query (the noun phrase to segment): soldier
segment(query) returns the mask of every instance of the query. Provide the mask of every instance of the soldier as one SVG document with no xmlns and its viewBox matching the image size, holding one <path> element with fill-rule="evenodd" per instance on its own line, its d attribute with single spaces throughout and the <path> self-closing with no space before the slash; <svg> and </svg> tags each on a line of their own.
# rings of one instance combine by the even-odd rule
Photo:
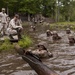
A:
<svg viewBox="0 0 75 75">
<path fill-rule="evenodd" d="M 53 41 L 56 41 L 61 39 L 61 38 L 57 33 L 56 31 L 53 31 L 53 38 L 52 36 Z"/>
<path fill-rule="evenodd" d="M 32 19 L 33 24 L 36 25 L 37 23 L 37 17 L 35 15 Z"/>
<path fill-rule="evenodd" d="M 46 33 L 47 37 L 52 36 L 52 34 L 49 29 L 48 31 L 47 29 Z"/>
<path fill-rule="evenodd" d="M 38 47 L 36 50 L 32 51 L 30 50 L 26 52 L 31 52 L 31 53 L 36 55 L 37 56 L 41 58 L 46 58 L 53 57 L 53 54 L 47 50 L 46 46 L 45 48 L 46 44 L 44 43 L 40 43 L 36 46 Z"/>
<path fill-rule="evenodd" d="M 46 43 L 42 42 L 37 45 L 38 48 L 33 51 L 31 49 L 29 50 L 25 50 L 25 49 L 20 47 L 18 44 L 14 44 L 15 49 L 17 49 L 17 53 L 18 52 L 23 55 L 23 54 L 26 55 L 28 53 L 33 54 L 31 55 L 38 56 L 40 58 L 48 58 L 53 57 L 53 54 L 47 50 L 46 45 Z M 20 49 L 20 50 L 19 51 L 19 49 Z M 22 49 L 24 50 L 21 50 Z"/>
<path fill-rule="evenodd" d="M 2 12 L 0 12 L 0 16 L 2 27 L 1 31 L 3 32 L 3 35 L 7 34 L 6 33 L 7 25 L 6 27 L 7 23 L 7 16 L 8 16 L 5 12 L 5 8 L 2 8 Z"/>
<path fill-rule="evenodd" d="M 68 37 L 70 47 L 71 46 L 73 46 L 75 42 L 75 39 L 73 35 L 71 33 Z"/>
<path fill-rule="evenodd" d="M 21 32 L 23 28 L 21 22 L 19 20 L 19 15 L 16 14 L 13 19 L 11 19 L 10 23 L 9 21 L 9 26 L 7 30 L 8 34 L 10 38 L 10 39 L 14 39 L 13 36 L 14 35 L 18 35 L 18 39 L 19 39 L 23 38 L 21 36 Z"/>
<path fill-rule="evenodd" d="M 70 34 L 71 32 L 70 28 L 67 28 L 66 30 L 66 34 Z"/>
</svg>

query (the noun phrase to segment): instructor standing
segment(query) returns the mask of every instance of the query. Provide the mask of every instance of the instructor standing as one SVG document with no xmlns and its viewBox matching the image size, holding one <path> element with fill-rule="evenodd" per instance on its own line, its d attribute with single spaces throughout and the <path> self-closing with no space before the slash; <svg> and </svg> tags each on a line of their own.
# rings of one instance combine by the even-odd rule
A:
<svg viewBox="0 0 75 75">
<path fill-rule="evenodd" d="M 5 33 L 7 28 L 7 16 L 8 16 L 5 12 L 5 8 L 2 8 L 2 12 L 0 12 L 0 17 L 2 28 L 0 26 L 2 34 L 3 35 L 7 34 Z"/>
</svg>

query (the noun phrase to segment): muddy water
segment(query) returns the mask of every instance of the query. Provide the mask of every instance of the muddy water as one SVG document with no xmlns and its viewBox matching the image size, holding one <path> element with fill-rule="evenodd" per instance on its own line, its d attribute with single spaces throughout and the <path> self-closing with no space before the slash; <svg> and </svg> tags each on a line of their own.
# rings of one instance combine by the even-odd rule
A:
<svg viewBox="0 0 75 75">
<path fill-rule="evenodd" d="M 31 35 L 29 36 L 35 40 L 34 42 L 34 46 L 33 44 L 32 48 L 35 49 L 37 44 L 42 41 L 46 43 L 49 51 L 52 52 L 54 57 L 53 58 L 45 59 L 42 60 L 44 64 L 45 64 L 54 70 L 60 75 L 75 75 L 75 46 L 69 46 L 67 36 L 65 32 L 66 31 L 58 31 L 58 34 L 63 38 L 59 41 L 53 42 L 52 39 L 52 37 L 46 37 L 45 31 L 46 31 L 47 28 L 48 30 L 48 26 L 45 27 L 43 26 L 38 25 L 36 30 L 34 33 L 32 30 L 30 27 L 31 26 L 26 26 L 25 28 L 25 32 L 29 35 Z M 1 53 L 0 56 L 0 75 L 37 75 L 34 70 L 32 70 L 28 64 L 24 61 L 22 59 L 16 52 L 12 52 L 10 53 Z"/>
</svg>

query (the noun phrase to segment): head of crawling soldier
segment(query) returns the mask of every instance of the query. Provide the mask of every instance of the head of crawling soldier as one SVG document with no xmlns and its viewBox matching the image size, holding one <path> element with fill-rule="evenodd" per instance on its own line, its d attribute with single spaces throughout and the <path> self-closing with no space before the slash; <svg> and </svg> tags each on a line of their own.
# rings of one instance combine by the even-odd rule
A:
<svg viewBox="0 0 75 75">
<path fill-rule="evenodd" d="M 46 43 L 44 42 L 40 42 L 37 46 L 40 51 L 43 50 L 47 50 L 46 45 Z"/>
</svg>

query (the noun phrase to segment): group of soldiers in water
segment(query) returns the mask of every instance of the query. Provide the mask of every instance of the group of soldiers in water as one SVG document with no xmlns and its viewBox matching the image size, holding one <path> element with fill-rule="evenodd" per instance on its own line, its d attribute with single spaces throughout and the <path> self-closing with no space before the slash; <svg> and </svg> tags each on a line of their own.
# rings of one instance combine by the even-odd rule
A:
<svg viewBox="0 0 75 75">
<path fill-rule="evenodd" d="M 67 36 L 69 41 L 69 45 L 72 46 L 75 44 L 75 39 L 73 35 L 75 34 L 69 29 L 71 28 L 67 28 L 66 31 Z M 62 37 L 58 35 L 57 31 L 50 32 L 52 31 L 48 30 L 46 31 L 47 37 L 53 36 L 52 37 L 53 41 L 56 41 L 62 39 Z"/>
<path fill-rule="evenodd" d="M 48 50 L 46 46 L 46 43 L 45 42 L 41 42 L 37 45 L 37 49 L 32 51 L 33 50 L 26 50 L 28 51 L 24 50 L 23 49 L 24 55 L 27 53 L 28 53 L 32 54 L 41 58 L 49 58 L 53 57 L 53 54 L 50 52 Z M 50 32 L 52 31 L 48 30 L 47 31 L 46 33 L 47 37 L 53 36 L 52 37 L 53 41 L 57 41 L 62 39 L 62 37 L 58 35 L 57 31 Z M 68 35 L 69 45 L 74 45 L 75 41 L 75 39 L 72 34 L 71 30 L 68 28 L 66 30 L 67 37 Z M 18 48 L 19 49 L 18 45 L 17 47 L 16 45 L 16 50 Z"/>
<path fill-rule="evenodd" d="M 44 44 L 45 43 L 40 43 L 38 46 L 38 50 L 34 51 L 32 51 L 32 53 L 37 55 L 37 54 L 41 57 L 53 57 L 53 55 L 54 54 L 50 53 L 49 52 Z M 70 46 L 74 46 L 75 42 L 75 39 L 73 35 L 75 33 L 71 31 L 70 28 L 67 28 L 66 30 L 66 34 L 68 38 L 68 41 Z M 46 36 L 49 37 L 53 36 L 52 37 L 52 40 L 55 41 L 61 40 L 63 38 L 60 36 L 59 35 L 57 32 L 58 31 L 53 31 L 47 30 L 46 32 Z M 34 30 L 34 29 L 33 28 L 33 30 Z"/>
<path fill-rule="evenodd" d="M 45 42 L 41 42 L 37 45 L 37 49 L 32 51 L 33 50 L 29 50 L 25 51 L 24 49 L 24 54 L 29 53 L 30 53 L 37 56 L 41 58 L 48 58 L 53 57 L 53 54 L 50 52 L 48 50 L 46 46 Z M 57 31 L 53 31 L 47 30 L 46 33 L 47 37 L 51 37 L 52 35 L 52 40 L 55 41 L 61 40 L 62 38 L 62 37 L 58 35 Z M 68 37 L 70 47 L 71 46 L 73 46 L 75 42 L 75 38 L 74 38 L 71 30 L 69 29 L 71 28 L 67 28 L 66 30 L 66 34 Z M 34 32 L 34 29 L 33 30 Z"/>
</svg>

